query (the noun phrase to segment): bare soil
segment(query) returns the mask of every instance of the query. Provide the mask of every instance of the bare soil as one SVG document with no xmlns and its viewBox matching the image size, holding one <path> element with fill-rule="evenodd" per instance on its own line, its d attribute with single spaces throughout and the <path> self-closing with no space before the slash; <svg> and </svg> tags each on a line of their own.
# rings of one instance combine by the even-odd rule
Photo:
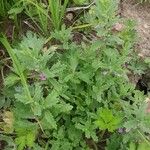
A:
<svg viewBox="0 0 150 150">
<path fill-rule="evenodd" d="M 121 13 L 122 17 L 123 17 L 135 20 L 137 24 L 136 23 L 136 28 L 138 35 L 139 38 L 137 46 L 137 50 L 140 56 L 145 58 L 146 57 L 150 57 L 150 3 L 140 4 L 137 3 L 137 0 L 122 0 L 121 7 Z"/>
</svg>

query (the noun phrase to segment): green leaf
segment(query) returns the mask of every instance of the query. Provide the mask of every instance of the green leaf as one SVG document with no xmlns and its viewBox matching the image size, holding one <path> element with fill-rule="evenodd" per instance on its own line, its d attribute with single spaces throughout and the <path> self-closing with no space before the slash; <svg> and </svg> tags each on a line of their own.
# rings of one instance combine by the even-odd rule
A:
<svg viewBox="0 0 150 150">
<path fill-rule="evenodd" d="M 88 0 L 73 0 L 75 4 L 80 5 L 86 3 L 84 2 L 88 2 Z"/>
<path fill-rule="evenodd" d="M 16 137 L 15 141 L 18 146 L 18 150 L 23 150 L 26 145 L 26 136 L 21 136 L 17 138 Z"/>
<path fill-rule="evenodd" d="M 5 82 L 5 86 L 9 87 L 13 86 L 20 80 L 19 76 L 18 76 L 14 74 L 9 74 L 5 79 L 4 84 Z"/>
<path fill-rule="evenodd" d="M 108 129 L 108 131 L 112 132 L 118 128 L 120 124 L 122 119 L 120 119 L 122 118 L 118 116 L 114 116 L 111 110 L 104 108 L 98 111 L 98 117 L 96 122 L 95 120 L 95 124 L 102 130 L 104 130 Z"/>
<path fill-rule="evenodd" d="M 31 110 L 30 105 L 24 105 L 24 104 L 20 102 L 16 102 L 14 105 L 14 107 L 13 111 L 16 117 L 19 118 L 26 119 L 31 117 L 32 119 L 33 115 L 33 114 Z"/>
<path fill-rule="evenodd" d="M 69 111 L 72 110 L 73 106 L 68 103 L 68 104 L 64 102 L 62 102 L 60 103 L 55 106 L 57 111 L 60 113 L 62 112 L 65 113 L 71 112 Z"/>
<path fill-rule="evenodd" d="M 42 107 L 39 103 L 35 102 L 33 104 L 33 109 L 32 110 L 35 116 L 41 116 L 42 112 Z"/>
<path fill-rule="evenodd" d="M 83 81 L 89 84 L 91 83 L 90 78 L 91 78 L 91 74 L 89 73 L 85 73 L 80 71 L 80 72 L 77 73 L 78 78 Z"/>
<path fill-rule="evenodd" d="M 50 108 L 56 105 L 59 101 L 58 96 L 59 98 L 59 95 L 57 91 L 55 90 L 53 90 L 46 98 L 44 104 L 45 108 Z"/>
<path fill-rule="evenodd" d="M 43 91 L 41 90 L 43 90 L 41 86 L 39 84 L 35 84 L 34 91 L 34 93 L 33 100 L 38 103 L 39 102 L 43 100 Z"/>
<path fill-rule="evenodd" d="M 59 61 L 57 62 L 51 67 L 49 71 L 48 72 L 48 69 L 46 73 L 49 78 L 53 78 L 59 76 L 59 74 L 67 67 Z"/>
<path fill-rule="evenodd" d="M 149 150 L 150 149 L 150 145 L 147 145 L 149 144 L 142 142 L 144 143 L 139 143 L 138 148 L 137 150 Z"/>
<path fill-rule="evenodd" d="M 23 50 L 29 50 L 30 48 L 30 54 L 35 57 L 37 57 L 40 51 L 43 47 L 44 45 L 45 39 L 41 37 L 39 38 L 36 34 L 31 32 L 27 32 L 26 36 L 23 37 L 23 39 L 20 44 L 20 48 Z"/>
<path fill-rule="evenodd" d="M 34 146 L 35 137 L 35 133 L 34 135 L 31 131 L 31 133 L 27 133 L 26 135 L 17 137 L 15 140 L 15 141 L 18 146 L 18 150 L 24 150 L 24 149 L 27 145 L 30 149 L 31 148 Z"/>
<path fill-rule="evenodd" d="M 17 119 L 17 115 L 16 118 L 15 123 L 14 125 L 16 133 L 16 136 L 15 141 L 18 146 L 18 149 L 20 150 L 24 150 L 25 147 L 29 147 L 29 148 L 33 147 L 35 139 L 36 139 L 36 136 L 38 127 L 37 123 L 31 123 L 31 122 L 24 119 L 18 118 Z"/>
<path fill-rule="evenodd" d="M 54 117 L 51 112 L 47 110 L 44 114 L 44 116 L 46 120 L 52 128 L 57 129 L 57 125 L 55 120 Z"/>
<path fill-rule="evenodd" d="M 34 146 L 35 136 L 36 135 L 31 132 L 27 134 L 26 139 L 26 145 L 31 148 L 32 147 Z"/>
<path fill-rule="evenodd" d="M 15 96 L 16 100 L 25 104 L 31 103 L 30 102 L 30 101 L 27 95 L 25 94 L 27 93 L 22 92 L 24 93 L 15 94 Z"/>
</svg>

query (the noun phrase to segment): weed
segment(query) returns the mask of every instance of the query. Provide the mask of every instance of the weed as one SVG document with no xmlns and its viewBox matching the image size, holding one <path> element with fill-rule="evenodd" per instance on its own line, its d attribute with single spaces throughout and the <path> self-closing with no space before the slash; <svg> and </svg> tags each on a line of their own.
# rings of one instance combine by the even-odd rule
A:
<svg viewBox="0 0 150 150">
<path fill-rule="evenodd" d="M 145 102 L 146 97 L 142 92 L 135 90 L 135 86 L 129 82 L 127 74 L 130 72 L 141 73 L 139 68 L 136 64 L 133 48 L 136 36 L 134 28 L 134 22 L 130 21 L 120 21 L 116 14 L 117 6 L 117 2 L 113 0 L 97 0 L 95 5 L 86 13 L 85 18 L 90 28 L 94 29 L 96 36 L 87 42 L 82 41 L 80 45 L 76 44 L 72 39 L 73 33 L 73 29 L 62 26 L 62 19 L 68 2 L 67 0 L 62 4 L 58 1 L 48 1 L 48 9 L 44 10 L 44 7 L 37 3 L 28 1 L 28 2 L 38 9 L 35 16 L 31 13 L 31 8 L 25 5 L 34 21 L 34 17 L 41 18 L 40 22 L 43 22 L 44 16 L 49 17 L 48 10 L 52 13 L 50 14 L 54 29 L 51 33 L 51 39 L 57 41 L 58 45 L 53 45 L 46 39 L 32 32 L 28 32 L 18 44 L 11 46 L 4 34 L 0 37 L 0 41 L 6 49 L 12 61 L 12 66 L 10 72 L 4 79 L 3 97 L 11 102 L 11 106 L 8 110 L 5 100 L 1 107 L 5 107 L 0 124 L 2 135 L 14 135 L 12 136 L 1 136 L 0 138 L 8 143 L 6 147 L 21 150 L 28 148 L 32 149 L 71 150 L 90 149 L 86 141 L 90 140 L 95 149 L 99 148 L 97 144 L 106 141 L 106 149 L 110 150 L 115 149 L 120 149 L 124 150 L 133 149 L 137 142 L 139 147 L 148 147 L 150 143 L 148 137 L 150 133 L 149 123 L 150 123 L 149 115 L 145 113 L 147 106 Z M 40 24 L 41 29 L 47 32 L 47 21 L 46 25 Z M 106 134 L 110 138 L 104 139 Z M 146 60 L 147 64 L 150 61 Z"/>
<path fill-rule="evenodd" d="M 139 0 L 140 3 L 143 3 L 150 2 L 150 0 Z"/>
<path fill-rule="evenodd" d="M 20 13 L 24 10 L 25 14 L 29 16 L 29 17 L 40 31 L 46 35 L 50 34 L 49 33 L 50 28 L 51 30 L 53 25 L 54 30 L 55 29 L 59 30 L 62 24 L 63 18 L 65 14 L 65 10 L 67 6 L 68 2 L 68 0 L 65 0 L 62 4 L 62 1 L 60 0 L 55 1 L 51 0 L 48 0 L 48 2 L 43 2 L 42 0 L 38 1 L 38 0 L 33 1 L 29 0 L 20 0 L 9 12 L 9 13 L 11 16 L 15 16 Z"/>
<path fill-rule="evenodd" d="M 1 9 L 0 13 L 0 17 L 4 18 L 8 17 L 8 12 L 11 8 L 17 1 L 15 0 L 1 0 L 0 3 L 0 11 Z"/>
<path fill-rule="evenodd" d="M 64 16 L 66 7 L 67 7 L 68 1 L 69 0 L 64 0 L 63 5 L 61 1 L 62 0 L 53 1 L 55 0 L 48 0 L 49 4 L 49 8 L 51 13 L 51 18 L 53 25 L 55 29 L 59 30 L 62 24 L 62 20 Z"/>
</svg>

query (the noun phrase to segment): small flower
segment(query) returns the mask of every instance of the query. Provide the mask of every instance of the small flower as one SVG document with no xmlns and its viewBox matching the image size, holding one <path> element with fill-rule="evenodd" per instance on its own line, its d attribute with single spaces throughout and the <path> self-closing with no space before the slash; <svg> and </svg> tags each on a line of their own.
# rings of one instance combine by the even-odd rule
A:
<svg viewBox="0 0 150 150">
<path fill-rule="evenodd" d="M 42 72 L 39 76 L 39 77 L 41 81 L 45 81 L 47 79 L 45 74 L 43 73 Z"/>
</svg>

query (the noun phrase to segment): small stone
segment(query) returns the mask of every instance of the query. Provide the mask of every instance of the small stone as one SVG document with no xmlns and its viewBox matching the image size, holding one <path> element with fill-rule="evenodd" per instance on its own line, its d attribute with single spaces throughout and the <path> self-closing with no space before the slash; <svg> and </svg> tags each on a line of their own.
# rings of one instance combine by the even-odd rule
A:
<svg viewBox="0 0 150 150">
<path fill-rule="evenodd" d="M 150 98 L 148 96 L 145 100 L 146 103 L 150 102 Z"/>
<path fill-rule="evenodd" d="M 119 32 L 123 30 L 124 26 L 124 25 L 120 23 L 116 23 L 113 27 L 113 31 L 118 31 Z"/>
<path fill-rule="evenodd" d="M 144 58 L 144 55 L 141 53 L 140 53 L 137 55 L 141 58 Z"/>
<path fill-rule="evenodd" d="M 66 17 L 69 21 L 73 20 L 74 17 L 73 13 L 69 12 L 70 13 L 67 13 Z"/>
<path fill-rule="evenodd" d="M 146 24 L 143 25 L 145 29 L 148 29 L 150 27 Z"/>
</svg>

